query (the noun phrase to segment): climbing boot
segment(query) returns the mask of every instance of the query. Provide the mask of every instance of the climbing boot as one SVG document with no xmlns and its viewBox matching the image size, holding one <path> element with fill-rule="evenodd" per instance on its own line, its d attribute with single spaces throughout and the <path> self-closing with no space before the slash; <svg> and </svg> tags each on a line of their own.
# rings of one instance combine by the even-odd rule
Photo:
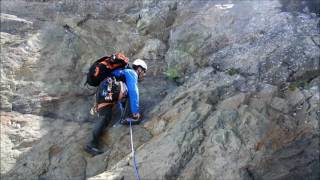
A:
<svg viewBox="0 0 320 180">
<path fill-rule="evenodd" d="M 93 156 L 98 155 L 104 153 L 101 149 L 100 151 L 98 148 L 96 148 L 88 145 L 84 147 L 84 151 L 92 155 Z"/>
</svg>

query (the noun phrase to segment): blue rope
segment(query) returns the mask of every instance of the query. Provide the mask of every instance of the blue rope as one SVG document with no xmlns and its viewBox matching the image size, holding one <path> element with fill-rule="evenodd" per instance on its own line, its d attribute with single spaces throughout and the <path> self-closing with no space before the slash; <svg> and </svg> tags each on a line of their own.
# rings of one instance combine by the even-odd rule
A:
<svg viewBox="0 0 320 180">
<path fill-rule="evenodd" d="M 131 119 L 130 121 L 130 128 L 131 144 L 132 156 L 133 162 L 135 173 L 137 180 L 140 180 L 140 178 L 137 165 L 135 157 L 135 154 L 133 142 L 133 135 L 132 130 Z"/>
</svg>

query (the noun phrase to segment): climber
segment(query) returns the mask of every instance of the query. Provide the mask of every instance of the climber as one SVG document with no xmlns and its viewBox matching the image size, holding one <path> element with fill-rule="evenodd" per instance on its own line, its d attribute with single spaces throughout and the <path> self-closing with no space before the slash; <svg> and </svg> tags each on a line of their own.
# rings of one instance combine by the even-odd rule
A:
<svg viewBox="0 0 320 180">
<path fill-rule="evenodd" d="M 90 140 L 84 149 L 87 152 L 93 155 L 100 154 L 104 152 L 98 148 L 99 140 L 108 124 L 111 120 L 112 116 L 112 109 L 116 102 L 125 102 L 126 97 L 128 97 L 131 113 L 131 115 L 120 122 L 122 124 L 129 124 L 131 120 L 131 124 L 139 124 L 141 120 L 141 117 L 139 109 L 139 92 L 137 82 L 143 80 L 147 69 L 147 65 L 144 61 L 140 59 L 136 59 L 133 63 L 132 68 L 121 69 L 117 69 L 112 72 L 113 77 L 106 78 L 105 80 L 101 82 L 98 88 L 96 95 L 96 110 L 98 114 L 98 118 L 96 123 L 92 131 L 92 135 Z"/>
</svg>

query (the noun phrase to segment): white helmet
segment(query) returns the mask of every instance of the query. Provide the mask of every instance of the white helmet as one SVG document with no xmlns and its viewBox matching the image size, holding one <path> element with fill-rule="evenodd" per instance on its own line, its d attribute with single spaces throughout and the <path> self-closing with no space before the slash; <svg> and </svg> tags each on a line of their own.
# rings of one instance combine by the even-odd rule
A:
<svg viewBox="0 0 320 180">
<path fill-rule="evenodd" d="M 141 66 L 146 72 L 147 70 L 147 64 L 145 63 L 146 62 L 140 59 L 136 59 L 133 63 L 134 66 Z"/>
</svg>

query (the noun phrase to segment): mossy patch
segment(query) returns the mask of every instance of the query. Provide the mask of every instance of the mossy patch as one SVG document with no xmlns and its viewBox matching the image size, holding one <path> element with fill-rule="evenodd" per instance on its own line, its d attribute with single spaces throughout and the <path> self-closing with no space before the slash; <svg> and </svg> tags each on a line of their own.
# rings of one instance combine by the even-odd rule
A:
<svg viewBox="0 0 320 180">
<path fill-rule="evenodd" d="M 297 88 L 301 88 L 306 89 L 310 88 L 310 82 L 315 78 L 319 76 L 320 76 L 320 71 L 318 70 L 314 70 L 310 71 L 307 71 L 302 75 L 299 77 L 295 79 L 297 80 L 290 82 L 288 88 L 290 91 L 294 91 Z"/>
<path fill-rule="evenodd" d="M 231 76 L 238 74 L 240 74 L 240 70 L 235 68 L 229 68 L 231 69 L 227 69 L 227 74 Z"/>
<path fill-rule="evenodd" d="M 176 80 L 179 79 L 179 75 L 177 69 L 175 68 L 168 68 L 166 72 L 164 73 L 166 76 L 168 78 L 172 80 Z"/>
<path fill-rule="evenodd" d="M 301 80 L 299 81 L 291 82 L 288 87 L 289 90 L 292 91 L 293 91 L 297 88 L 299 88 L 308 89 L 309 87 L 310 82 L 307 80 Z"/>
</svg>

